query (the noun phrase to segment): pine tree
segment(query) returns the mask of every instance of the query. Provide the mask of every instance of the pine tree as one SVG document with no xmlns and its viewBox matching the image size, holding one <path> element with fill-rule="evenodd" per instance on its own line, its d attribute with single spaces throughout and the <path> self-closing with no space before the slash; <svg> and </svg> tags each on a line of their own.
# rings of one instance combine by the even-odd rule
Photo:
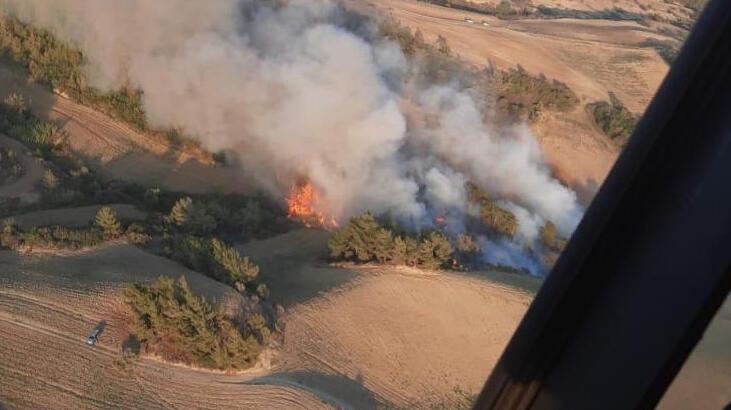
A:
<svg viewBox="0 0 731 410">
<path fill-rule="evenodd" d="M 170 213 L 166 218 L 169 223 L 180 226 L 185 225 L 189 220 L 189 216 L 190 210 L 193 205 L 193 200 L 189 197 L 183 197 L 178 200 L 174 205 Z"/>
<path fill-rule="evenodd" d="M 58 187 L 59 183 L 58 179 L 55 175 L 51 170 L 45 170 L 42 180 L 42 185 L 45 190 L 49 191 L 53 191 Z"/>
<path fill-rule="evenodd" d="M 122 231 L 121 226 L 118 220 L 114 211 L 109 207 L 104 207 L 100 208 L 96 215 L 95 219 L 95 223 L 97 227 L 99 227 L 107 238 L 115 238 L 119 236 Z"/>
<path fill-rule="evenodd" d="M 259 268 L 246 257 L 242 257 L 238 251 L 215 238 L 211 240 L 211 251 L 213 258 L 217 265 L 219 272 L 240 291 L 244 290 L 246 284 L 252 281 L 258 276 Z"/>
<path fill-rule="evenodd" d="M 559 241 L 557 229 L 555 225 L 548 220 L 540 230 L 540 233 L 543 244 L 548 248 L 554 250 L 558 248 Z"/>
</svg>

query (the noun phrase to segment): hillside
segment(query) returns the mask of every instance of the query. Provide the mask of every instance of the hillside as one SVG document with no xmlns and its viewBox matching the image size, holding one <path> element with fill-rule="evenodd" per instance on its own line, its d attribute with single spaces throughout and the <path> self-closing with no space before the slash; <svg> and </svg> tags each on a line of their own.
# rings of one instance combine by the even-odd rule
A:
<svg viewBox="0 0 731 410">
<path fill-rule="evenodd" d="M 167 364 L 145 357 L 126 362 L 120 351 L 126 337 L 124 320 L 120 314 L 122 286 L 131 281 L 152 281 L 159 275 L 185 275 L 194 290 L 220 302 L 237 297 L 234 290 L 166 260 L 127 246 L 113 246 L 76 254 L 36 256 L 19 256 L 6 250 L 0 253 L 0 349 L 1 401 L 10 408 L 59 406 L 80 408 L 105 407 L 132 408 L 312 408 L 327 407 L 370 408 L 380 403 L 401 406 L 440 402 L 461 403 L 478 390 L 530 301 L 529 293 L 499 282 L 511 279 L 509 275 L 488 273 L 485 278 L 404 270 L 364 268 L 354 271 L 349 281 L 334 288 L 317 280 L 310 283 L 312 292 L 289 307 L 282 351 L 262 367 L 236 375 L 199 371 Z M 294 259 L 282 270 L 269 269 L 272 292 L 286 299 L 290 290 L 296 296 L 301 289 L 277 284 L 275 277 L 286 277 L 291 270 L 312 271 L 312 262 Z M 281 256 L 299 252 L 298 242 L 289 234 L 259 243 L 252 243 L 249 249 L 276 247 Z M 83 343 L 87 334 L 100 319 L 108 323 L 97 347 L 90 348 Z M 318 231 L 301 231 L 293 234 L 314 243 L 322 243 Z M 331 278 L 347 274 L 342 269 L 328 268 Z M 538 282 L 527 278 L 524 285 L 534 290 Z M 254 259 L 266 258 L 266 254 L 251 253 Z"/>
<path fill-rule="evenodd" d="M 636 115 L 641 115 L 667 72 L 668 65 L 654 48 L 643 46 L 643 42 L 652 39 L 678 44 L 678 40 L 658 30 L 650 29 L 635 22 L 621 21 L 564 19 L 557 20 L 535 19 L 502 20 L 492 16 L 411 0 L 372 0 L 365 3 L 348 2 L 349 7 L 386 18 L 391 18 L 414 30 L 419 30 L 428 42 L 435 42 L 439 36 L 445 38 L 451 49 L 457 56 L 475 68 L 483 69 L 489 62 L 499 69 L 506 70 L 519 65 L 533 75 L 541 74 L 564 83 L 579 96 L 580 102 L 574 110 L 565 113 L 547 112 L 531 125 L 547 160 L 559 178 L 576 189 L 588 199 L 604 179 L 614 162 L 620 147 L 610 140 L 598 129 L 585 106 L 596 101 L 607 100 L 611 91 Z M 478 23 L 465 22 L 466 17 Z M 484 20 L 488 26 L 480 24 Z"/>
</svg>

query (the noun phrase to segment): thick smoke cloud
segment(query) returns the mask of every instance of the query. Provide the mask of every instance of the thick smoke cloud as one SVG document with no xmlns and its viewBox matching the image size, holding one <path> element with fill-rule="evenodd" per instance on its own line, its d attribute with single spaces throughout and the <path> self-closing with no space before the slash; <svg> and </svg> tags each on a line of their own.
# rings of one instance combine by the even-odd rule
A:
<svg viewBox="0 0 731 410">
<path fill-rule="evenodd" d="M 457 214 L 468 211 L 464 182 L 474 181 L 516 213 L 521 225 L 515 249 L 535 241 L 544 219 L 554 221 L 563 235 L 571 234 L 581 214 L 575 195 L 550 176 L 534 139 L 527 128 L 516 128 L 501 136 L 484 123 L 482 112 L 471 96 L 449 86 L 407 87 L 398 81 L 413 65 L 395 44 L 371 39 L 346 28 L 339 8 L 329 0 L 295 1 L 272 8 L 271 2 L 251 0 L 182 1 L 166 0 L 87 1 L 83 0 L 0 0 L 0 4 L 22 19 L 47 28 L 59 36 L 80 46 L 89 60 L 87 70 L 94 85 L 108 90 L 130 82 L 144 90 L 144 106 L 152 125 L 163 127 L 177 126 L 199 137 L 208 149 L 234 152 L 247 173 L 280 198 L 298 178 L 308 178 L 320 190 L 332 213 L 342 218 L 368 210 L 378 213 L 385 211 L 417 226 L 429 225 L 434 214 L 448 211 Z M 494 256 L 504 262 L 506 255 Z"/>
</svg>

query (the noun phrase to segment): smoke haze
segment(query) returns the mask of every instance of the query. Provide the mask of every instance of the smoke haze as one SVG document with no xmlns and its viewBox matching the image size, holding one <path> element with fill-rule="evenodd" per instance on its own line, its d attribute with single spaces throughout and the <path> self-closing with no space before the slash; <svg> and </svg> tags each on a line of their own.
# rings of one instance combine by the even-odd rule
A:
<svg viewBox="0 0 731 410">
<path fill-rule="evenodd" d="M 408 87 L 399 81 L 414 64 L 392 43 L 367 35 L 363 27 L 353 27 L 339 7 L 330 0 L 295 1 L 274 8 L 270 2 L 250 0 L 185 1 L 165 0 L 88 1 L 84 0 L 1 0 L 0 4 L 23 20 L 41 26 L 82 49 L 88 61 L 87 73 L 95 86 L 109 90 L 128 83 L 143 89 L 144 108 L 153 127 L 179 127 L 199 137 L 207 149 L 233 151 L 246 171 L 275 196 L 284 197 L 287 188 L 304 176 L 315 185 L 333 214 L 341 219 L 368 210 L 376 213 L 387 212 L 416 227 L 429 226 L 434 215 L 446 212 L 457 216 L 469 211 L 464 186 L 466 180 L 475 182 L 494 197 L 503 198 L 503 206 L 515 213 L 521 226 L 514 242 L 493 247 L 492 260 L 513 263 L 522 246 L 533 243 L 544 220 L 554 221 L 562 235 L 570 235 L 582 214 L 574 193 L 552 178 L 533 136 L 525 126 L 498 133 L 484 122 L 481 110 L 469 94 L 448 86 Z M 424 112 L 437 121 L 426 121 Z"/>
</svg>

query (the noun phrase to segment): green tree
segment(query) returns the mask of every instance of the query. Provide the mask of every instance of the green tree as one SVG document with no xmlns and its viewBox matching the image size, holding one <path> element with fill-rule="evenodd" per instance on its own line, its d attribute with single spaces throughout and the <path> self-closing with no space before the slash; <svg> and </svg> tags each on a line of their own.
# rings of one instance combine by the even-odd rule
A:
<svg viewBox="0 0 731 410">
<path fill-rule="evenodd" d="M 428 237 L 424 238 L 419 244 L 418 251 L 418 266 L 430 269 L 436 269 L 442 267 L 447 267 L 454 250 L 448 239 L 442 234 L 438 232 L 431 232 Z"/>
<path fill-rule="evenodd" d="M 189 197 L 185 197 L 178 200 L 174 205 L 166 219 L 170 223 L 188 232 L 201 235 L 210 234 L 216 227 L 216 221 L 206 210 L 203 204 L 197 204 Z"/>
<path fill-rule="evenodd" d="M 215 238 L 211 240 L 211 251 L 213 259 L 216 263 L 219 274 L 232 284 L 240 292 L 244 291 L 246 284 L 250 283 L 258 276 L 259 268 L 246 257 L 242 257 L 238 251 Z"/>
<path fill-rule="evenodd" d="M 337 231 L 329 243 L 332 257 L 339 259 L 355 259 L 360 262 L 376 261 L 384 263 L 392 258 L 392 251 L 394 246 L 391 232 L 381 227 L 372 215 L 367 213 L 358 217 L 354 217 L 350 219 L 347 226 Z"/>
<path fill-rule="evenodd" d="M 160 355 L 167 360 L 222 370 L 247 368 L 254 364 L 262 346 L 268 342 L 270 331 L 263 316 L 257 312 L 246 314 L 241 320 L 242 326 L 237 326 L 232 319 L 204 299 L 194 295 L 183 276 L 177 282 L 170 278 L 162 277 L 150 285 L 140 284 L 133 284 L 125 291 L 126 301 L 133 314 L 132 332 L 142 344 L 146 352 Z"/>
<path fill-rule="evenodd" d="M 122 229 L 120 224 L 116 216 L 116 214 L 110 207 L 107 206 L 100 208 L 96 215 L 95 220 L 95 224 L 104 234 L 108 238 L 115 238 L 121 235 Z"/>
<path fill-rule="evenodd" d="M 512 237 L 517 233 L 518 225 L 517 219 L 513 213 L 500 207 L 493 201 L 482 201 L 480 208 L 480 218 L 483 223 L 495 233 L 501 235 L 508 237 Z"/>
<path fill-rule="evenodd" d="M 54 191 L 59 185 L 59 181 L 53 171 L 49 169 L 44 172 L 41 183 L 43 188 L 47 191 Z"/>
</svg>

